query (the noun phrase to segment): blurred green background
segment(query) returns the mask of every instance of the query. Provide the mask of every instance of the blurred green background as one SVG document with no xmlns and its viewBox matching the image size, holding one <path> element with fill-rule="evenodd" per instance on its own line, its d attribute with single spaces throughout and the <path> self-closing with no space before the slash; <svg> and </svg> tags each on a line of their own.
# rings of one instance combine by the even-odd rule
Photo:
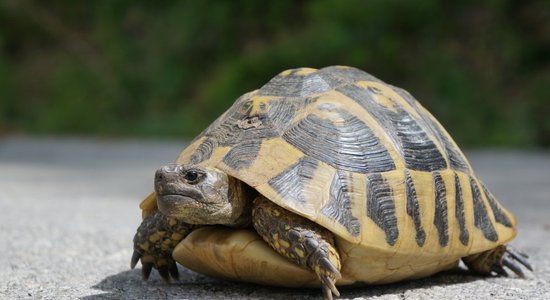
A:
<svg viewBox="0 0 550 300">
<path fill-rule="evenodd" d="M 550 1 L 406 1 L 384 0 L 358 1 L 335 0 L 317 1 L 61 1 L 0 1 L 0 134 L 89 135 L 115 137 L 192 137 L 228 108 L 239 95 L 259 87 L 282 70 L 303 66 L 318 67 L 339 64 L 358 67 L 388 82 L 408 90 L 440 120 L 461 146 L 550 147 Z"/>
</svg>

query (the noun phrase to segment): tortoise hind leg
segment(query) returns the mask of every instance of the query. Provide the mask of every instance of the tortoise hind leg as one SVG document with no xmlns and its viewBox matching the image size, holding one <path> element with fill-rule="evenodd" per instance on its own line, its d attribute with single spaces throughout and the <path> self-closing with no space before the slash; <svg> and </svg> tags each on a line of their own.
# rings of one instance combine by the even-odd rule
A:
<svg viewBox="0 0 550 300">
<path fill-rule="evenodd" d="M 338 252 L 334 246 L 334 237 L 332 233 L 311 221 L 290 212 L 276 205 L 262 196 L 258 196 L 254 201 L 252 213 L 252 219 L 254 227 L 258 233 L 271 247 L 291 261 L 301 266 L 314 271 L 317 275 L 322 284 L 323 294 L 325 299 L 332 299 L 332 293 L 339 297 L 339 293 L 335 285 L 336 280 L 341 278 L 340 269 L 341 266 Z"/>
<path fill-rule="evenodd" d="M 509 276 L 505 268 L 505 267 L 513 272 L 519 277 L 524 278 L 525 276 L 522 270 L 521 265 L 531 271 L 534 271 L 528 260 L 528 256 L 505 245 L 501 245 L 497 247 L 480 253 L 461 258 L 469 269 L 481 274 L 488 275 L 495 273 L 500 276 Z"/>
</svg>

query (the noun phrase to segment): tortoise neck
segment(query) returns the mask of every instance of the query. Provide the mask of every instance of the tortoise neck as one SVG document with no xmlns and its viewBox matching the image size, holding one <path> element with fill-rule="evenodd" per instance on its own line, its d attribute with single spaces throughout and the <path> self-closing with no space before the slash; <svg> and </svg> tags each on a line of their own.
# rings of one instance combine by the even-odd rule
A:
<svg viewBox="0 0 550 300">
<path fill-rule="evenodd" d="M 252 202 L 256 194 L 255 190 L 240 180 L 230 176 L 229 177 L 228 183 L 229 187 L 229 197 L 232 204 L 233 210 L 232 217 L 232 221 L 225 225 L 232 227 L 236 227 L 240 228 L 247 227 L 251 225 L 251 212 Z"/>
</svg>

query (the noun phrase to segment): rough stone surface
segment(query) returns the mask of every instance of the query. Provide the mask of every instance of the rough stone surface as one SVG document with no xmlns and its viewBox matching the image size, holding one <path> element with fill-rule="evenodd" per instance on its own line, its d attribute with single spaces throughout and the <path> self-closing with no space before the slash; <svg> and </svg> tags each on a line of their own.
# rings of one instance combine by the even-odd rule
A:
<svg viewBox="0 0 550 300">
<path fill-rule="evenodd" d="M 317 290 L 296 290 L 235 283 L 209 278 L 180 267 L 181 282 L 165 284 L 155 272 L 147 283 L 140 280 L 140 270 L 129 270 L 133 234 L 140 221 L 139 202 L 152 188 L 152 176 L 156 167 L 174 159 L 183 147 L 183 143 L 165 142 L 119 141 L 92 139 L 72 139 L 5 137 L 0 139 L 0 299 L 43 299 L 280 299 L 320 299 L 321 293 Z M 550 152 L 472 151 L 466 153 L 478 174 L 505 206 L 515 213 L 519 221 L 519 236 L 512 244 L 529 254 L 536 269 L 527 279 L 509 278 L 481 278 L 460 270 L 425 279 L 382 286 L 340 288 L 344 299 L 550 299 L 550 182 Z"/>
</svg>

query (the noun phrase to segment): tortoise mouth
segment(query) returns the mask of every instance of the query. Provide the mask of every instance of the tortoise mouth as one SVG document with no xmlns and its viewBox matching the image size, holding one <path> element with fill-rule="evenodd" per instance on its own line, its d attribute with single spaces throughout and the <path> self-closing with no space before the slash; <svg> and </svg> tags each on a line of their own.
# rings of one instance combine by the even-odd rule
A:
<svg viewBox="0 0 550 300">
<path fill-rule="evenodd" d="M 186 195 L 178 193 L 165 193 L 167 194 L 163 194 L 157 195 L 158 198 L 162 198 L 163 201 L 181 201 L 185 202 L 192 201 L 196 201 L 194 198 L 188 195 Z"/>
<path fill-rule="evenodd" d="M 193 198 L 186 195 L 171 193 L 167 194 L 157 195 L 157 204 L 159 209 L 164 215 L 171 216 L 177 216 L 181 210 L 188 208 L 197 206 L 197 200 Z"/>
</svg>

